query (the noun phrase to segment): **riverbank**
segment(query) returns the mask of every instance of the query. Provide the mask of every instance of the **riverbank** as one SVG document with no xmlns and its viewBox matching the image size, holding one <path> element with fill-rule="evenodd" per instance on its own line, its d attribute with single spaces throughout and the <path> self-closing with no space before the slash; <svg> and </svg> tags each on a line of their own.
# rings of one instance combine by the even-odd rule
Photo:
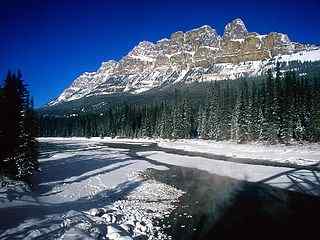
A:
<svg viewBox="0 0 320 240">
<path fill-rule="evenodd" d="M 222 219 L 228 219 L 224 222 L 234 222 L 233 226 L 237 225 L 236 216 L 243 220 L 248 216 L 244 213 L 259 213 L 259 206 L 266 210 L 271 209 L 273 214 L 267 216 L 278 216 L 283 209 L 297 217 L 307 217 L 303 213 L 316 217 L 318 201 L 313 201 L 320 193 L 318 169 L 294 168 L 241 162 L 239 158 L 219 159 L 218 155 L 159 146 L 154 140 L 147 140 L 66 138 L 45 138 L 40 140 L 40 161 L 41 171 L 35 175 L 33 181 L 34 191 L 19 193 L 19 197 L 10 199 L 5 196 L 6 192 L 2 196 L 4 200 L 0 207 L 0 214 L 6 218 L 0 219 L 0 239 L 30 238 L 69 239 L 75 236 L 81 236 L 87 239 L 122 239 L 169 239 L 178 239 L 183 235 L 187 240 L 191 235 L 201 239 L 203 233 L 208 233 Z M 247 207 L 246 202 L 250 203 L 254 208 Z M 278 203 L 279 196 L 285 197 Z M 198 232 L 202 225 L 207 227 Z M 254 216 L 250 225 L 254 226 Z M 287 219 L 289 215 L 284 215 L 283 220 Z M 280 207 L 274 210 L 273 205 Z"/>
<path fill-rule="evenodd" d="M 199 154 L 203 154 L 202 156 L 214 157 L 216 159 L 231 161 L 233 158 L 248 164 L 250 160 L 257 164 L 261 163 L 265 164 L 268 162 L 279 163 L 285 166 L 308 166 L 317 165 L 320 161 L 320 143 L 305 143 L 303 144 L 295 142 L 291 144 L 276 144 L 272 145 L 264 143 L 255 143 L 239 144 L 228 141 L 223 141 L 217 142 L 208 140 L 196 139 L 182 139 L 178 140 L 158 139 L 151 139 L 141 138 L 137 139 L 117 138 L 111 138 L 107 137 L 102 139 L 97 137 L 85 138 L 71 137 L 73 138 L 39 138 L 39 140 L 46 139 L 54 141 L 84 141 L 89 142 L 112 143 L 141 144 L 145 143 L 150 144 L 156 144 L 158 147 L 170 149 L 181 150 L 189 152 L 195 152 Z"/>
</svg>

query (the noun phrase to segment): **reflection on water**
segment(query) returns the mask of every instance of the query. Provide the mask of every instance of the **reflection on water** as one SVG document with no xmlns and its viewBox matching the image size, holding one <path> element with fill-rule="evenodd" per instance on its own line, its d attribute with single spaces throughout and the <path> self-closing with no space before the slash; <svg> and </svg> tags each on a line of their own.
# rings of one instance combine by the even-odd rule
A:
<svg viewBox="0 0 320 240">
<path fill-rule="evenodd" d="M 177 209 L 158 224 L 164 228 L 167 233 L 175 239 L 227 239 L 236 237 L 242 239 L 260 239 L 262 238 L 273 239 L 293 237 L 295 239 L 300 235 L 306 237 L 316 232 L 319 225 L 320 207 L 320 198 L 275 188 L 263 184 L 249 183 L 215 175 L 200 170 L 180 167 L 171 167 L 170 170 L 162 171 L 150 169 L 145 172 L 146 176 L 176 187 L 187 192 L 181 199 Z"/>
</svg>

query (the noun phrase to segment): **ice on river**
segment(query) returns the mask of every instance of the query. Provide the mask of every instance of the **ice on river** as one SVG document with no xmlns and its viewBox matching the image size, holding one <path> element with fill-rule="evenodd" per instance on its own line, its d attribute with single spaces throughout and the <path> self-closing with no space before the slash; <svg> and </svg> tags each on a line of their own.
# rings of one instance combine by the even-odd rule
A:
<svg viewBox="0 0 320 240">
<path fill-rule="evenodd" d="M 319 171 L 247 164 L 224 161 L 199 155 L 188 155 L 188 151 L 201 152 L 238 157 L 260 158 L 284 162 L 285 157 L 295 161 L 299 159 L 304 166 L 316 163 L 319 158 L 318 145 L 300 146 L 275 146 L 251 145 L 237 146 L 231 143 L 217 143 L 198 140 L 184 140 L 172 142 L 163 140 L 130 139 L 41 138 L 41 172 L 33 178 L 35 191 L 30 191 L 21 183 L 15 183 L 3 184 L 0 190 L 0 239 L 32 239 L 41 236 L 52 239 L 133 239 L 139 236 L 145 236 L 150 239 L 164 239 L 168 238 L 153 221 L 171 213 L 176 202 L 183 192 L 168 185 L 152 180 L 143 178 L 139 173 L 149 168 L 164 170 L 173 165 L 201 169 L 220 176 L 226 176 L 240 180 L 265 183 L 290 190 L 319 195 Z"/>
</svg>

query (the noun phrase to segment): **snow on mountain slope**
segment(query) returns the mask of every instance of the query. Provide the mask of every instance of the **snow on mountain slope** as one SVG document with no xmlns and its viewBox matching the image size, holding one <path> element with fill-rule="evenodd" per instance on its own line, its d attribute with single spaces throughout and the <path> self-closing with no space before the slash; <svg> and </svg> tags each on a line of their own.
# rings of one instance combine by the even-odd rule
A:
<svg viewBox="0 0 320 240">
<path fill-rule="evenodd" d="M 288 55 L 283 55 L 277 56 L 277 60 L 281 62 L 299 61 L 304 62 L 311 61 L 319 61 L 320 59 L 320 49 L 316 49 L 318 48 L 308 51 L 307 50 L 292 54 Z"/>
<path fill-rule="evenodd" d="M 115 67 L 119 64 L 115 61 L 110 61 L 102 63 L 101 67 L 96 71 L 98 72 L 86 72 L 82 74 L 76 79 L 74 81 L 71 85 L 70 87 L 63 91 L 63 93 L 57 98 L 56 102 L 74 100 L 82 97 L 88 94 L 93 91 L 96 87 L 105 81 L 113 72 L 114 74 Z"/>
<path fill-rule="evenodd" d="M 118 62 L 113 60 L 103 63 L 99 69 L 95 72 L 81 74 L 56 100 L 50 102 L 48 106 L 89 96 L 110 94 L 122 92 L 139 93 L 147 91 L 156 87 L 160 87 L 164 84 L 174 84 L 178 82 L 207 81 L 227 79 L 235 79 L 241 77 L 259 75 L 276 66 L 276 62 L 305 61 L 320 61 L 319 47 L 292 42 L 286 34 L 273 32 L 263 35 L 253 32 L 248 32 L 247 28 L 241 19 L 236 19 L 226 25 L 223 36 L 219 36 L 216 30 L 207 25 L 185 32 L 179 31 L 172 34 L 169 39 L 165 38 L 154 43 L 147 41 L 142 41 Z"/>
</svg>

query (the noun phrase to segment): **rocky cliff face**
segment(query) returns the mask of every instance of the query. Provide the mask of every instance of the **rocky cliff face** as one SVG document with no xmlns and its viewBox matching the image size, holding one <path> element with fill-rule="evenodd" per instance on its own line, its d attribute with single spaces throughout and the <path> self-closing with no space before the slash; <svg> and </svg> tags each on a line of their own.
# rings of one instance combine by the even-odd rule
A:
<svg viewBox="0 0 320 240">
<path fill-rule="evenodd" d="M 320 51 L 317 47 L 291 42 L 286 34 L 273 32 L 266 35 L 261 35 L 254 32 L 249 32 L 241 19 L 236 19 L 226 25 L 222 38 L 212 27 L 206 25 L 184 33 L 180 31 L 171 34 L 170 39 L 162 39 L 155 43 L 145 41 L 141 42 L 127 55 L 117 62 L 113 61 L 104 62 L 96 72 L 82 74 L 55 100 L 48 104 L 52 105 L 81 98 L 86 96 L 127 92 L 135 94 L 149 90 L 156 87 L 160 87 L 165 84 L 173 84 L 177 82 L 206 81 L 226 79 L 234 79 L 239 77 L 257 75 L 264 72 L 277 61 L 302 60 L 320 60 Z"/>
</svg>

